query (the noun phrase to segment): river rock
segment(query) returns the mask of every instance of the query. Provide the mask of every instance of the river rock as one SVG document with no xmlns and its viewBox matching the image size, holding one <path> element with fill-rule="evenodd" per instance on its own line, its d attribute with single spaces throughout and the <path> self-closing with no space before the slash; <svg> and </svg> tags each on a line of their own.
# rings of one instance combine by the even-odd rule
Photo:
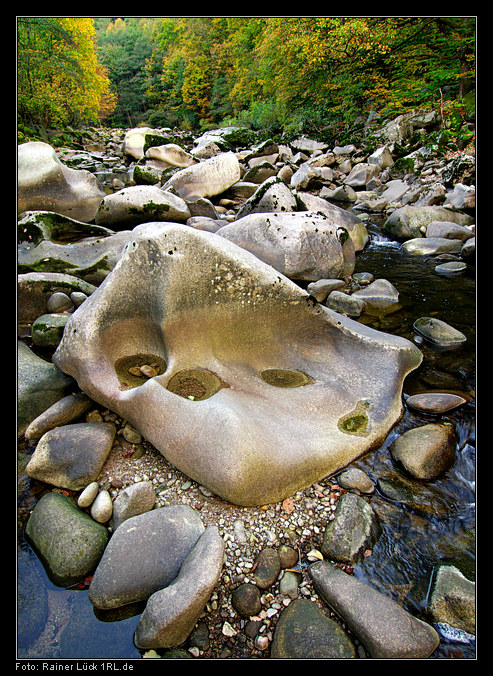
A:
<svg viewBox="0 0 493 676">
<path fill-rule="evenodd" d="M 269 546 L 261 550 L 256 560 L 256 565 L 253 578 L 256 585 L 261 589 L 266 589 L 273 584 L 280 572 L 281 568 L 281 564 L 279 555 L 277 551 Z"/>
<path fill-rule="evenodd" d="M 83 222 L 89 222 L 94 219 L 100 203 L 104 196 L 104 192 L 95 176 L 88 171 L 71 169 L 63 165 L 57 156 L 55 151 L 49 144 L 42 142 L 28 142 L 18 146 L 18 177 L 17 182 L 18 204 L 18 213 L 33 210 L 47 210 L 62 214 Z"/>
<path fill-rule="evenodd" d="M 261 596 L 259 587 L 251 583 L 243 583 L 232 592 L 231 599 L 231 604 L 235 611 L 242 617 L 247 618 L 258 615 L 261 609 Z"/>
<path fill-rule="evenodd" d="M 131 228 L 138 224 L 151 221 L 186 222 L 191 216 L 190 210 L 184 200 L 173 193 L 153 185 L 139 185 L 128 187 L 106 196 L 101 202 L 96 218 L 98 224 L 114 227 L 119 230 Z"/>
<path fill-rule="evenodd" d="M 241 178 L 240 166 L 238 160 L 233 152 L 227 152 L 212 157 L 189 167 L 181 169 L 172 176 L 163 186 L 164 190 L 172 190 L 183 199 L 187 199 L 193 196 L 210 197 L 223 193 Z"/>
<path fill-rule="evenodd" d="M 419 317 L 413 324 L 413 329 L 431 343 L 443 347 L 454 347 L 459 346 L 467 340 L 466 336 L 461 332 L 442 320 L 432 317 Z"/>
<path fill-rule="evenodd" d="M 97 523 L 89 516 L 83 512 L 67 497 L 60 493 L 51 492 L 43 495 L 35 507 L 26 525 L 26 535 L 42 561 L 51 580 L 59 586 L 70 586 L 80 581 L 93 572 L 102 556 L 109 539 L 107 529 L 102 525 Z"/>
<path fill-rule="evenodd" d="M 31 477 L 58 487 L 73 490 L 80 490 L 86 487 L 88 483 L 96 479 L 111 449 L 116 430 L 112 423 L 75 423 L 50 430 L 41 437 L 33 454 L 26 468 L 26 473 Z"/>
<path fill-rule="evenodd" d="M 455 459 L 455 450 L 456 438 L 454 429 L 452 425 L 443 425 L 432 423 L 408 430 L 401 435 L 391 444 L 390 451 L 393 459 L 400 465 L 412 476 L 419 479 L 430 480 L 439 476 L 452 466 Z"/>
<path fill-rule="evenodd" d="M 30 328 L 34 320 L 47 312 L 47 301 L 52 294 L 57 291 L 62 291 L 69 295 L 75 292 L 85 293 L 85 297 L 90 295 L 96 287 L 74 276 L 61 273 L 44 272 L 44 273 L 31 272 L 18 275 L 17 295 L 18 307 L 18 336 L 30 335 Z"/>
<path fill-rule="evenodd" d="M 344 182 L 344 184 L 354 188 L 365 187 L 369 180 L 380 173 L 380 168 L 377 164 L 367 163 L 357 163 L 351 170 Z"/>
<path fill-rule="evenodd" d="M 407 405 L 416 410 L 431 414 L 440 414 L 445 413 L 458 407 L 467 402 L 465 398 L 456 394 L 449 393 L 429 392 L 409 396 L 406 401 Z"/>
<path fill-rule="evenodd" d="M 378 309 L 388 308 L 394 306 L 398 306 L 399 293 L 395 287 L 387 279 L 377 279 L 364 288 L 354 292 L 351 297 L 356 299 L 363 300 L 366 304 Z"/>
<path fill-rule="evenodd" d="M 144 157 L 156 160 L 164 166 L 174 166 L 184 168 L 190 166 L 196 162 L 193 156 L 175 143 L 170 143 L 159 146 L 152 146 L 145 151 Z"/>
<path fill-rule="evenodd" d="M 55 348 L 60 342 L 66 324 L 70 316 L 65 313 L 52 313 L 43 315 L 37 319 L 33 323 L 31 332 L 33 343 L 40 347 L 51 347 Z"/>
<path fill-rule="evenodd" d="M 99 490 L 99 484 L 96 480 L 88 484 L 83 490 L 78 497 L 77 504 L 80 508 L 84 509 L 90 506 L 96 498 L 98 494 Z"/>
<path fill-rule="evenodd" d="M 332 203 L 321 197 L 308 193 L 298 192 L 297 197 L 300 211 L 322 212 L 332 226 L 345 228 L 353 242 L 356 253 L 363 250 L 366 245 L 369 241 L 369 235 L 365 224 L 354 214 Z"/>
<path fill-rule="evenodd" d="M 270 655 L 271 659 L 350 659 L 356 657 L 356 650 L 348 635 L 335 620 L 328 617 L 313 602 L 306 599 L 295 599 L 282 611 L 276 624 Z"/>
<path fill-rule="evenodd" d="M 149 134 L 155 134 L 157 133 L 153 128 L 143 126 L 145 127 L 139 127 L 127 130 L 123 140 L 123 153 L 132 157 L 138 160 L 144 156 L 144 147 L 146 139 L 144 138 Z"/>
<path fill-rule="evenodd" d="M 351 274 L 354 269 L 354 245 L 346 229 L 335 225 L 323 213 L 313 212 L 294 212 L 290 213 L 253 213 L 220 229 L 217 234 L 245 249 L 289 278 L 313 281 L 323 278 L 335 278 Z"/>
<path fill-rule="evenodd" d="M 450 275 L 459 275 L 467 270 L 467 264 L 463 262 L 459 261 L 449 261 L 437 265 L 434 269 L 437 274 Z"/>
<path fill-rule="evenodd" d="M 401 378 L 421 362 L 421 352 L 410 341 L 366 328 L 317 304 L 302 289 L 256 257 L 222 237 L 180 225 L 153 223 L 135 227 L 134 236 L 113 272 L 70 318 L 53 361 L 76 379 L 85 394 L 127 420 L 176 467 L 223 498 L 241 504 L 266 504 L 277 501 L 345 466 L 384 435 L 402 412 Z M 130 367 L 156 363 L 157 376 L 147 378 L 131 375 Z M 356 359 L 357 369 L 348 366 Z"/>
<path fill-rule="evenodd" d="M 355 467 L 350 467 L 337 477 L 337 481 L 340 486 L 348 490 L 356 490 L 366 494 L 372 494 L 374 491 L 374 483 L 364 471 Z"/>
<path fill-rule="evenodd" d="M 377 165 L 381 170 L 385 169 L 388 167 L 392 166 L 393 162 L 394 162 L 391 151 L 388 145 L 384 145 L 373 152 L 368 158 L 368 163 Z"/>
<path fill-rule="evenodd" d="M 419 237 L 408 240 L 402 244 L 402 249 L 405 253 L 413 255 L 434 255 L 446 253 L 459 253 L 462 247 L 462 243 L 460 240 L 456 239 L 424 237 Z"/>
<path fill-rule="evenodd" d="M 452 222 L 464 226 L 470 225 L 475 222 L 472 217 L 466 214 L 441 206 L 404 206 L 396 210 L 388 217 L 383 226 L 383 230 L 400 241 L 417 238 L 422 236 L 422 229 L 426 228 L 430 223 L 438 221 Z"/>
<path fill-rule="evenodd" d="M 358 317 L 366 310 L 366 302 L 363 300 L 346 293 L 338 290 L 335 290 L 330 292 L 325 302 L 325 305 L 336 312 L 344 314 L 354 318 Z"/>
<path fill-rule="evenodd" d="M 55 269 L 60 273 L 78 277 L 93 285 L 99 285 L 116 263 L 130 235 L 129 230 L 116 233 L 105 228 L 101 228 L 97 236 L 97 226 L 94 226 L 92 233 L 79 241 L 66 241 L 61 243 L 51 229 L 45 228 L 35 243 L 21 243 L 18 248 L 18 269 L 21 273 L 49 271 Z M 79 239 L 75 233 L 71 236 Z"/>
<path fill-rule="evenodd" d="M 346 564 L 355 564 L 362 558 L 365 551 L 372 548 L 379 536 L 381 531 L 379 519 L 369 503 L 363 498 L 354 493 L 349 492 L 343 494 L 338 501 L 334 520 L 330 521 L 325 530 L 321 550 L 324 557 Z"/>
<path fill-rule="evenodd" d="M 121 491 L 115 499 L 113 503 L 113 530 L 115 530 L 127 519 L 133 516 L 144 513 L 153 509 L 156 501 L 156 496 L 152 482 L 148 481 L 143 481 L 134 484 Z"/>
<path fill-rule="evenodd" d="M 452 222 L 444 221 L 433 221 L 426 227 L 426 237 L 436 238 L 457 239 L 461 240 L 463 242 L 472 237 L 474 237 L 474 232 L 469 228 Z"/>
<path fill-rule="evenodd" d="M 297 207 L 297 202 L 295 197 L 291 191 L 281 179 L 276 176 L 274 176 L 262 183 L 251 197 L 245 201 L 236 215 L 236 221 L 251 213 L 264 212 L 285 212 L 296 211 Z"/>
<path fill-rule="evenodd" d="M 91 407 L 93 403 L 84 393 L 68 395 L 56 402 L 29 424 L 24 435 L 26 439 L 33 441 L 39 440 L 46 432 L 57 427 L 69 424 L 86 413 Z"/>
<path fill-rule="evenodd" d="M 93 519 L 98 522 L 103 524 L 109 521 L 112 515 L 113 507 L 113 503 L 110 495 L 107 490 L 101 490 L 92 503 L 90 512 Z"/>
<path fill-rule="evenodd" d="M 164 648 L 178 646 L 187 638 L 197 622 L 219 579 L 223 565 L 224 543 L 216 526 L 208 526 L 199 538 L 184 561 L 176 578 L 168 585 L 151 595 L 137 625 L 134 638 L 135 644 L 140 648 Z"/>
<path fill-rule="evenodd" d="M 454 627 L 475 635 L 476 598 L 474 581 L 468 580 L 454 565 L 441 565 L 434 577 L 428 610 L 434 622 L 445 622 Z"/>
<path fill-rule="evenodd" d="M 434 628 L 404 610 L 398 603 L 351 575 L 347 574 L 324 561 L 320 561 L 309 566 L 309 574 L 319 595 L 343 620 L 363 645 L 373 659 L 424 659 L 429 657 L 439 645 L 439 637 Z"/>
<path fill-rule="evenodd" d="M 339 290 L 345 286 L 344 280 L 336 279 L 321 279 L 307 285 L 307 291 L 312 296 L 320 303 L 324 302 L 329 294 L 334 290 Z"/>
<path fill-rule="evenodd" d="M 22 341 L 18 341 L 17 360 L 17 415 L 18 437 L 22 436 L 29 424 L 56 402 L 65 396 L 68 389 L 75 384 L 73 378 L 69 377 L 54 365 L 38 356 Z"/>
<path fill-rule="evenodd" d="M 106 609 L 115 608 L 135 602 L 146 600 L 155 592 L 169 585 L 177 576 L 185 560 L 200 536 L 204 531 L 204 526 L 197 512 L 187 505 L 175 505 L 154 510 L 128 518 L 115 531 L 94 574 L 89 591 L 89 599 L 96 608 Z"/>
</svg>

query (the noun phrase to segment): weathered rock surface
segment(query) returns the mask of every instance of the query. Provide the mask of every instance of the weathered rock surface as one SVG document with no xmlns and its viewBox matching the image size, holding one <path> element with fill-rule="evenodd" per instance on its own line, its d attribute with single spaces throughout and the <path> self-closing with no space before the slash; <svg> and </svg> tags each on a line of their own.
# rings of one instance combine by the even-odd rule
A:
<svg viewBox="0 0 493 676">
<path fill-rule="evenodd" d="M 253 213 L 223 227 L 218 231 L 218 235 L 225 238 L 252 253 L 260 259 L 291 279 L 301 279 L 313 281 L 323 278 L 335 278 L 351 274 L 354 269 L 354 245 L 346 229 L 336 225 L 321 212 L 293 212 L 291 213 Z"/>
<path fill-rule="evenodd" d="M 18 146 L 18 213 L 33 210 L 43 210 L 56 212 L 84 222 L 89 222 L 94 218 L 104 193 L 96 177 L 88 171 L 71 169 L 63 164 L 58 158 L 54 149 L 48 144 L 41 142 L 29 142 Z"/>
<path fill-rule="evenodd" d="M 421 362 L 421 352 L 409 341 L 364 327 L 311 302 L 307 293 L 251 254 L 222 237 L 185 226 L 153 223 L 137 227 L 117 267 L 70 319 L 53 360 L 61 369 L 74 376 L 87 395 L 124 417 L 179 469 L 226 499 L 239 504 L 264 504 L 278 500 L 349 463 L 385 434 L 402 412 L 401 389 L 403 377 Z M 129 373 L 131 367 L 155 363 L 157 375 L 149 378 Z M 186 296 L 181 293 L 184 284 L 194 291 Z M 342 380 L 335 376 L 340 369 Z"/>
</svg>

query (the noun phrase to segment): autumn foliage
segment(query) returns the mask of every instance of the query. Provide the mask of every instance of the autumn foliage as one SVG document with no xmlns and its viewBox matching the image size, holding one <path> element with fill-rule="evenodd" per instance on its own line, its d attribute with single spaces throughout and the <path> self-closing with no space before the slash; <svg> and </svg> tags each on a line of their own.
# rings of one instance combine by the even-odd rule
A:
<svg viewBox="0 0 493 676">
<path fill-rule="evenodd" d="M 321 131 L 334 124 L 352 125 L 356 119 L 370 115 L 393 116 L 418 107 L 434 108 L 442 112 L 461 115 L 474 104 L 476 23 L 474 17 L 144 17 L 46 18 L 25 17 L 18 19 L 18 53 L 19 111 L 21 119 L 53 124 L 106 120 L 107 125 L 126 126 L 141 124 L 196 129 L 222 124 L 241 124 L 256 128 Z"/>
</svg>

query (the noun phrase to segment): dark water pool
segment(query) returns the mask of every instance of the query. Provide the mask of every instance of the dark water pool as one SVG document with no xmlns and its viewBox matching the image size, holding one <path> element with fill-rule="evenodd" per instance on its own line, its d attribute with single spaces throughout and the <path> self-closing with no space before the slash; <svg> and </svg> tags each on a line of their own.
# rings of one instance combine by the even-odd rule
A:
<svg viewBox="0 0 493 676">
<path fill-rule="evenodd" d="M 418 343 L 424 358 L 421 367 L 406 379 L 404 386 L 404 402 L 410 394 L 428 391 L 452 391 L 465 395 L 469 402 L 449 413 L 438 417 L 414 412 L 406 406 L 404 414 L 381 447 L 354 463 L 368 474 L 378 485 L 371 502 L 382 523 L 383 531 L 371 554 L 353 569 L 355 575 L 393 598 L 414 614 L 424 618 L 430 582 L 440 563 L 453 563 L 468 579 L 475 580 L 476 522 L 475 497 L 475 324 L 475 269 L 469 265 L 466 272 L 456 276 L 447 276 L 435 273 L 435 258 L 402 254 L 399 244 L 385 238 L 377 226 L 368 226 L 373 238 L 370 243 L 357 257 L 356 272 L 370 272 L 377 278 L 385 278 L 398 289 L 401 309 L 384 317 L 361 316 L 360 320 L 386 332 L 402 335 L 413 341 L 418 340 L 412 329 L 413 322 L 421 316 L 435 316 L 466 334 L 467 342 L 459 348 L 450 350 L 436 348 L 424 342 Z M 28 458 L 21 450 L 19 464 L 19 506 L 18 567 L 19 603 L 18 658 L 26 657 L 46 618 L 49 605 L 50 617 L 58 618 L 42 658 L 82 658 L 129 659 L 141 657 L 131 641 L 141 609 L 128 609 L 128 617 L 96 616 L 87 597 L 87 590 L 66 590 L 55 587 L 46 576 L 42 566 L 23 538 L 23 529 L 27 516 L 37 500 L 29 481 L 21 471 Z M 402 475 L 392 462 L 388 448 L 397 436 L 410 428 L 438 420 L 453 423 L 457 433 L 456 461 L 450 470 L 433 482 L 418 481 Z M 475 658 L 474 645 L 449 644 L 444 640 L 432 658 Z M 391 500 L 379 490 L 378 481 L 387 481 L 398 487 L 405 499 Z M 57 638 L 55 633 L 70 621 L 70 623 Z"/>
</svg>

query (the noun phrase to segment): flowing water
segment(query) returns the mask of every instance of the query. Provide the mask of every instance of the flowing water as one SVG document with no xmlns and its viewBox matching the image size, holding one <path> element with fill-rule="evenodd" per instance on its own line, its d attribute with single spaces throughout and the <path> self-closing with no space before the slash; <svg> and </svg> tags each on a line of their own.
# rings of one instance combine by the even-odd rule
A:
<svg viewBox="0 0 493 676">
<path fill-rule="evenodd" d="M 369 272 L 392 283 L 399 292 L 400 309 L 383 317 L 361 316 L 361 320 L 385 332 L 401 335 L 418 344 L 424 358 L 421 367 L 406 379 L 403 392 L 404 402 L 412 394 L 429 391 L 444 391 L 460 393 L 468 400 L 466 404 L 444 415 L 434 416 L 416 412 L 406 406 L 404 414 L 381 447 L 353 464 L 368 473 L 377 486 L 371 502 L 382 523 L 382 534 L 370 555 L 354 568 L 355 575 L 394 599 L 412 613 L 426 619 L 426 607 L 433 575 L 441 564 L 452 563 L 469 579 L 475 580 L 475 317 L 475 270 L 470 265 L 465 273 L 446 276 L 435 272 L 436 260 L 431 256 L 412 256 L 402 253 L 399 243 L 386 239 L 377 225 L 370 225 L 371 242 L 357 257 L 356 272 Z M 65 657 L 112 658 L 139 658 L 140 654 L 133 645 L 132 637 L 139 616 L 119 617 L 117 622 L 108 622 L 108 617 L 98 618 L 87 598 L 87 591 L 67 590 L 55 587 L 47 577 L 41 565 L 22 537 L 22 529 L 27 515 L 37 501 L 30 484 L 20 470 L 19 475 L 19 496 L 20 504 L 18 580 L 20 598 L 29 599 L 33 585 L 45 585 L 51 615 L 59 613 L 59 629 L 75 614 L 80 617 L 80 629 L 74 641 L 65 640 Z M 433 481 L 419 481 L 403 475 L 393 464 L 389 450 L 392 441 L 406 430 L 432 422 L 452 423 L 457 435 L 456 462 L 445 474 Z M 420 340 L 413 330 L 413 322 L 421 316 L 432 316 L 443 320 L 465 334 L 468 342 L 455 349 L 440 349 Z M 444 638 L 432 658 L 475 658 L 475 642 L 460 643 Z M 34 635 L 23 613 L 23 626 L 19 630 L 19 657 L 28 649 Z M 389 499 L 383 489 L 387 484 L 398 490 L 398 498 Z M 36 612 L 43 613 L 47 610 L 32 605 L 33 627 Z M 69 645 L 79 645 L 79 655 L 71 655 Z M 86 644 L 88 655 L 80 655 L 80 646 Z M 53 654 L 45 654 L 44 658 L 57 657 L 57 648 L 53 647 Z"/>
</svg>

